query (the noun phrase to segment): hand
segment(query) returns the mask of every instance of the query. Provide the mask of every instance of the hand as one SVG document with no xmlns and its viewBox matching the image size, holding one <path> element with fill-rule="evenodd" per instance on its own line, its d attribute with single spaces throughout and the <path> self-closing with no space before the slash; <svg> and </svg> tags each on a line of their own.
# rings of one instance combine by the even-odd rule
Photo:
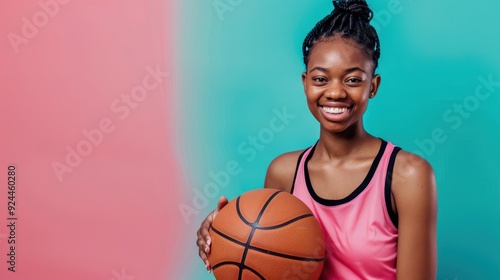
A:
<svg viewBox="0 0 500 280">
<path fill-rule="evenodd" d="M 209 229 L 213 221 L 218 213 L 228 202 L 227 197 L 221 196 L 218 202 L 217 208 L 208 215 L 202 223 L 197 233 L 197 245 L 199 248 L 199 256 L 203 261 L 208 272 L 211 272 L 211 267 L 208 261 L 207 256 L 210 252 L 211 238 L 209 233 Z"/>
</svg>

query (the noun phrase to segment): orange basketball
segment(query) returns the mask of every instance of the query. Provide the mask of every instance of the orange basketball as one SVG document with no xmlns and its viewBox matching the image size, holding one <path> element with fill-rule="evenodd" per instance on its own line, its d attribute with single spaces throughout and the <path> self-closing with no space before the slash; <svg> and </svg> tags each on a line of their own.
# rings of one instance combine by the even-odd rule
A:
<svg viewBox="0 0 500 280">
<path fill-rule="evenodd" d="M 308 207 L 296 197 L 288 193 L 272 189 L 260 189 L 247 192 L 228 203 L 218 214 L 212 224 L 210 231 L 212 240 L 211 251 L 208 258 L 216 278 L 220 280 L 229 279 L 318 279 L 322 269 L 325 256 L 324 236 L 318 222 Z"/>
</svg>

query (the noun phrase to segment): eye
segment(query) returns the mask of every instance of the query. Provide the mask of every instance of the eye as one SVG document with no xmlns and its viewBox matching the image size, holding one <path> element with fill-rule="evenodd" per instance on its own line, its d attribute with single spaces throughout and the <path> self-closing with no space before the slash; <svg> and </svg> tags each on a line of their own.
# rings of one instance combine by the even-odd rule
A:
<svg viewBox="0 0 500 280">
<path fill-rule="evenodd" d="M 323 84 L 327 82 L 328 80 L 324 77 L 318 76 L 320 77 L 313 77 L 312 79 L 315 83 L 319 84 Z"/>
<path fill-rule="evenodd" d="M 344 81 L 348 84 L 358 84 L 364 81 L 360 78 L 354 77 L 350 77 L 348 78 Z"/>
</svg>

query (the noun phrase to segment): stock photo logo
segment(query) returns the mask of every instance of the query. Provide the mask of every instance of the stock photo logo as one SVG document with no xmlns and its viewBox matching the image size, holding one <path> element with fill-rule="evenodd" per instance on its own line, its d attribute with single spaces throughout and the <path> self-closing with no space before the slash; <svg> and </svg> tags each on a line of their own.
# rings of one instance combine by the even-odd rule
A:
<svg viewBox="0 0 500 280">
<path fill-rule="evenodd" d="M 40 31 L 55 17 L 59 14 L 62 9 L 64 9 L 64 5 L 68 4 L 71 0 L 49 0 L 45 1 L 43 0 L 39 2 L 39 9 L 30 17 L 21 17 L 22 25 L 19 32 L 10 32 L 6 35 L 9 41 L 12 48 L 16 54 L 20 52 L 20 47 L 24 44 L 28 44 L 33 38 L 37 36 Z"/>
<path fill-rule="evenodd" d="M 116 269 L 111 270 L 111 273 L 114 277 L 110 280 L 134 280 L 137 278 L 133 275 L 131 275 L 126 272 L 126 268 L 124 267 L 122 267 L 119 273 Z"/>
<path fill-rule="evenodd" d="M 225 14 L 228 13 L 232 12 L 244 2 L 244 0 L 216 0 L 212 2 L 213 9 L 214 9 L 220 21 L 223 21 L 225 18 Z"/>
<path fill-rule="evenodd" d="M 416 139 L 414 142 L 418 149 L 414 153 L 427 157 L 431 156 L 435 152 L 438 145 L 444 143 L 448 140 L 450 131 L 455 131 L 461 128 L 465 120 L 470 118 L 472 114 L 480 108 L 481 104 L 489 100 L 500 87 L 500 82 L 494 80 L 493 74 L 489 74 L 486 78 L 483 75 L 478 77 L 478 83 L 475 88 L 473 93 L 466 96 L 461 102 L 452 104 L 442 115 L 442 121 L 447 125 L 434 128 L 429 137 L 422 139 Z"/>
</svg>

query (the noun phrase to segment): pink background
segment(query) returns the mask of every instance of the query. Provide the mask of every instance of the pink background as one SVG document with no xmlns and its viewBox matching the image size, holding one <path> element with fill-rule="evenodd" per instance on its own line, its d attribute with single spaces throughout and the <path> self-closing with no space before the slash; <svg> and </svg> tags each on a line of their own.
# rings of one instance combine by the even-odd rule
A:
<svg viewBox="0 0 500 280">
<path fill-rule="evenodd" d="M 173 145 L 174 122 L 173 107 L 175 73 L 172 65 L 174 8 L 173 1 L 160 0 L 127 1 L 119 0 L 89 1 L 24 0 L 0 2 L 1 34 L 0 111 L 0 278 L 29 280 L 86 279 L 173 279 L 180 258 L 179 249 L 185 241 L 194 242 L 194 233 L 186 235 L 178 207 L 181 195 L 182 179 Z M 17 169 L 16 210 L 16 273 L 8 272 L 7 255 L 7 167 L 13 163 Z M 64 166 L 66 172 L 56 172 L 53 166 Z M 84 133 L 93 135 L 92 142 Z M 156 68 L 160 75 L 151 74 Z"/>
</svg>

